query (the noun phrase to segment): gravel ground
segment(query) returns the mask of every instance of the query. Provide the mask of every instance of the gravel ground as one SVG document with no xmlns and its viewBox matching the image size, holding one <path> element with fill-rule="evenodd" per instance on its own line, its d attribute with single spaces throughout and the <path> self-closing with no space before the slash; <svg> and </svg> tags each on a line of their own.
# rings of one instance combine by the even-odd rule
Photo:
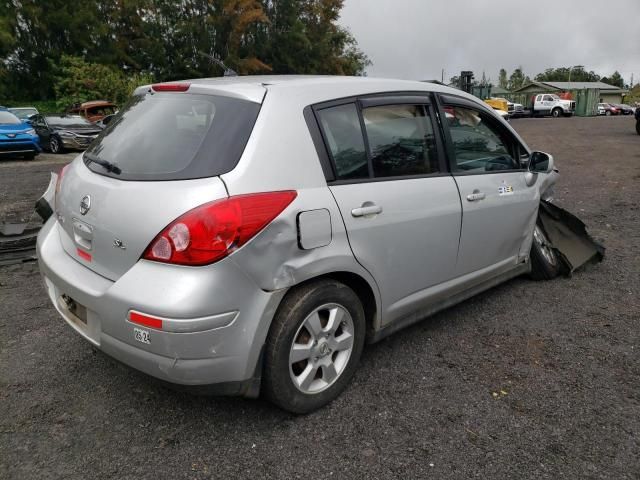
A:
<svg viewBox="0 0 640 480">
<path fill-rule="evenodd" d="M 423 478 L 640 479 L 640 383 L 639 348 L 640 227 L 639 220 L 640 141 L 631 119 L 620 118 L 520 119 L 512 123 L 532 147 L 553 153 L 561 175 L 555 201 L 580 216 L 608 251 L 604 262 L 581 269 L 572 277 L 542 283 L 519 278 L 439 314 L 366 349 L 359 372 L 348 390 L 330 406 L 304 417 L 291 416 L 260 400 L 198 397 L 172 391 L 98 353 L 62 322 L 45 297 L 34 263 L 0 268 L 0 479 L 64 478 L 173 479 L 230 478 Z M 19 218 L 24 205 L 30 205 L 46 187 L 49 169 L 60 168 L 59 160 L 43 156 L 33 162 L 0 165 L 1 210 Z"/>
</svg>

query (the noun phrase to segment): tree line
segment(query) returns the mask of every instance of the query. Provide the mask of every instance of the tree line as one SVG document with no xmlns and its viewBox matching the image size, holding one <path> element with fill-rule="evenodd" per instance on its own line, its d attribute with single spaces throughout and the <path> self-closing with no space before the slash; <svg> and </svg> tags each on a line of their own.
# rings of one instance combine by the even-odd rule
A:
<svg viewBox="0 0 640 480">
<path fill-rule="evenodd" d="M 240 74 L 363 74 L 369 61 L 349 32 L 336 23 L 344 0 L 180 0 L 82 0 L 0 0 L 0 98 L 43 100 L 64 96 L 80 87 L 88 92 L 105 90 L 115 98 L 128 94 L 131 85 L 143 80 L 160 81 L 222 75 L 223 69 L 215 58 Z"/>
<path fill-rule="evenodd" d="M 583 66 L 568 67 L 548 68 L 543 72 L 535 75 L 534 80 L 541 82 L 557 81 L 594 82 L 599 81 L 622 88 L 626 86 L 622 77 L 617 70 L 609 76 L 602 77 L 593 71 L 586 71 Z M 498 85 L 502 88 L 512 91 L 531 83 L 531 79 L 524 74 L 522 66 L 518 66 L 509 77 L 508 72 L 503 68 L 499 71 Z"/>
</svg>

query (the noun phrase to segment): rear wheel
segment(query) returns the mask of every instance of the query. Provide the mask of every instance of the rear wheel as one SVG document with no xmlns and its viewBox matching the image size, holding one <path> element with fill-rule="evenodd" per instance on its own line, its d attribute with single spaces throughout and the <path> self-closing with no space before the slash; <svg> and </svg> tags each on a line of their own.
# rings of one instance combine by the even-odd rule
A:
<svg viewBox="0 0 640 480">
<path fill-rule="evenodd" d="M 62 153 L 64 152 L 64 148 L 61 142 L 57 137 L 53 136 L 50 139 L 50 149 L 52 153 L 57 154 Z"/>
<path fill-rule="evenodd" d="M 333 280 L 320 280 L 302 286 L 288 294 L 280 306 L 272 324 L 266 346 L 263 390 L 267 398 L 283 409 L 298 414 L 308 413 L 325 405 L 337 397 L 346 387 L 356 371 L 364 344 L 365 334 L 365 319 L 362 305 L 357 295 L 348 286 Z"/>
<path fill-rule="evenodd" d="M 531 277 L 536 280 L 549 280 L 554 278 L 560 273 L 560 263 L 557 255 L 555 251 L 551 246 L 549 241 L 538 221 L 534 228 L 532 245 L 531 250 Z"/>
<path fill-rule="evenodd" d="M 552 111 L 552 115 L 554 118 L 558 118 L 562 116 L 563 112 L 561 108 L 554 108 Z"/>
</svg>

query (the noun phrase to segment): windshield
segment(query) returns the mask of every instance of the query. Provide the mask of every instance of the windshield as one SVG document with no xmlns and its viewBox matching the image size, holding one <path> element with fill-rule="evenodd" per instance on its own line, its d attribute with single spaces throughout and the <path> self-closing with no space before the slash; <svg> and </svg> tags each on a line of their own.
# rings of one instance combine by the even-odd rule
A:
<svg viewBox="0 0 640 480">
<path fill-rule="evenodd" d="M 47 122 L 50 126 L 59 127 L 94 127 L 94 124 L 90 122 L 82 117 L 78 116 L 45 116 Z"/>
<path fill-rule="evenodd" d="M 221 175 L 233 169 L 240 158 L 259 112 L 260 104 L 229 97 L 191 94 L 147 92 L 133 97 L 112 120 L 86 153 L 85 162 L 94 172 L 126 180 L 173 180 L 199 178 Z M 105 161 L 117 167 L 118 173 L 104 168 Z"/>
<path fill-rule="evenodd" d="M 0 124 L 9 125 L 18 125 L 22 123 L 20 119 L 16 116 L 12 113 L 8 111 L 0 111 Z"/>
<path fill-rule="evenodd" d="M 27 119 L 31 116 L 36 114 L 39 112 L 34 108 L 19 108 L 15 109 L 9 109 L 9 111 L 15 115 L 20 119 Z"/>
</svg>

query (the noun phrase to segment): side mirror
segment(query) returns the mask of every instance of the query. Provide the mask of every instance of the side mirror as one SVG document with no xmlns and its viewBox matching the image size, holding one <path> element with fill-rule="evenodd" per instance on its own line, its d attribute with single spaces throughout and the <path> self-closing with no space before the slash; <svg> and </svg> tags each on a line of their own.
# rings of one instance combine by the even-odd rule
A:
<svg viewBox="0 0 640 480">
<path fill-rule="evenodd" d="M 553 156 L 549 154 L 542 152 L 536 151 L 531 154 L 527 168 L 529 172 L 536 173 L 549 173 L 553 171 L 554 167 L 554 163 Z"/>
<path fill-rule="evenodd" d="M 34 122 L 33 123 L 33 119 L 27 119 L 23 121 L 27 124 L 33 126 Z"/>
</svg>

